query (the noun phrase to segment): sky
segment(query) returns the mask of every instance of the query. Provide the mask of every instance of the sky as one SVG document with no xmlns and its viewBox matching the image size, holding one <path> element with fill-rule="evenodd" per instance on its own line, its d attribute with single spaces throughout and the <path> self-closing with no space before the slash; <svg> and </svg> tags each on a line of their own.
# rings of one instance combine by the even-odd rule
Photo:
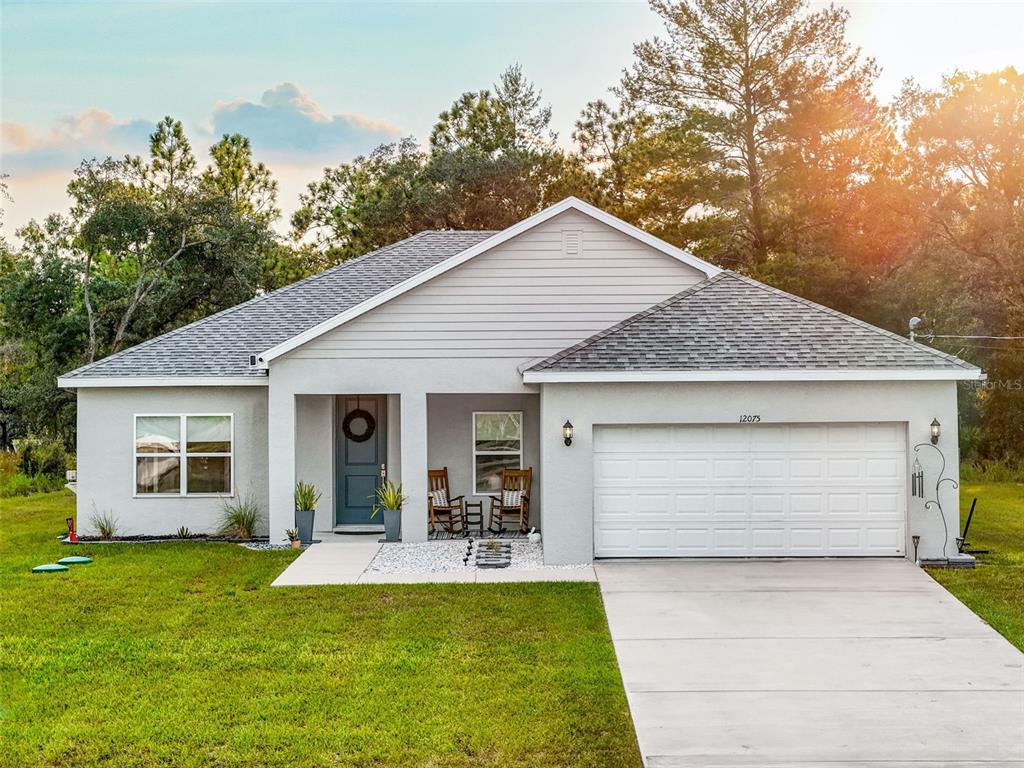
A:
<svg viewBox="0 0 1024 768">
<path fill-rule="evenodd" d="M 10 175 L 2 234 L 9 236 L 30 219 L 67 209 L 66 183 L 82 158 L 144 154 L 153 124 L 166 114 L 182 120 L 198 155 L 222 134 L 237 132 L 250 136 L 257 159 L 267 163 L 280 183 L 280 205 L 287 216 L 296 206 L 299 192 L 323 170 L 404 135 L 426 140 L 438 113 L 464 91 L 489 87 L 506 66 L 518 61 L 553 107 L 553 123 L 564 146 L 571 146 L 572 124 L 587 101 L 604 97 L 632 60 L 632 44 L 659 34 L 662 23 L 644 2 L 391 3 L 295 2 L 0 2 L 0 172 Z M 1024 1 L 846 0 L 835 3 L 849 9 L 848 39 L 883 68 L 875 93 L 888 100 L 907 76 L 933 87 L 952 69 L 991 70 L 1012 64 L 1024 70 Z"/>
</svg>

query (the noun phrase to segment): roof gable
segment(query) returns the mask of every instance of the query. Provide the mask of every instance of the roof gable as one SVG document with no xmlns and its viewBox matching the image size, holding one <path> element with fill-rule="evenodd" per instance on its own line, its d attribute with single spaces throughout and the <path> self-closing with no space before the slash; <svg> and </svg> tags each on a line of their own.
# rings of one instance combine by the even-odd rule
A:
<svg viewBox="0 0 1024 768">
<path fill-rule="evenodd" d="M 662 253 L 694 268 L 709 278 L 719 273 L 721 269 L 599 209 L 574 197 L 570 197 L 512 226 L 499 232 L 455 255 L 426 269 L 319 324 L 264 351 L 257 360 L 261 366 L 268 367 L 271 361 L 397 297 L 433 279 L 569 210 L 575 210 L 641 242 Z"/>
<path fill-rule="evenodd" d="M 733 372 L 753 379 L 756 372 L 778 374 L 777 378 L 797 378 L 798 372 L 819 372 L 810 378 L 899 378 L 894 372 L 919 371 L 922 378 L 978 378 L 981 370 L 961 360 L 823 306 L 731 272 L 723 272 L 532 366 L 523 376 L 528 381 L 632 379 L 643 373 L 664 380 L 723 379 Z"/>
</svg>

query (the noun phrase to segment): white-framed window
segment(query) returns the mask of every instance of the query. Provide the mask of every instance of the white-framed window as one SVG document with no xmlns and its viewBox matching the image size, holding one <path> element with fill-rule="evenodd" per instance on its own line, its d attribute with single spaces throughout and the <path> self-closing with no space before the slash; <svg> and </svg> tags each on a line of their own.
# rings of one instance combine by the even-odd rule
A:
<svg viewBox="0 0 1024 768">
<path fill-rule="evenodd" d="M 501 472 L 503 468 L 514 469 L 522 469 L 522 426 L 523 420 L 521 411 L 488 411 L 486 412 L 473 412 L 473 441 L 472 452 L 474 493 L 481 495 L 499 493 L 501 486 Z"/>
<path fill-rule="evenodd" d="M 134 495 L 139 497 L 162 496 L 232 496 L 233 482 L 233 418 L 231 414 L 136 414 L 134 418 L 133 451 L 134 473 Z"/>
</svg>

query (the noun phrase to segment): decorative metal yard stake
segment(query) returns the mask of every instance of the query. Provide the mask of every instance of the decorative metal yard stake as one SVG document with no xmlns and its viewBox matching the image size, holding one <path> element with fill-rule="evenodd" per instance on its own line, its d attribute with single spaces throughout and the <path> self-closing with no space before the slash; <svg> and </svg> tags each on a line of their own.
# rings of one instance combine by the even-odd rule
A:
<svg viewBox="0 0 1024 768">
<path fill-rule="evenodd" d="M 946 553 L 948 541 L 948 529 L 940 498 L 940 488 L 943 483 L 949 482 L 953 489 L 959 489 L 958 481 L 950 477 L 945 477 L 946 462 L 943 452 L 932 442 L 918 444 L 914 448 L 915 454 L 919 454 L 920 448 L 925 447 L 930 448 L 936 451 L 941 461 L 935 485 L 935 498 L 924 501 L 924 506 L 927 510 L 933 507 L 938 510 L 944 529 L 943 548 L 943 558 L 947 557 Z M 920 479 L 917 483 L 920 490 L 920 497 L 925 498 L 923 483 L 923 471 L 920 471 Z M 915 457 L 915 474 L 917 474 L 920 463 Z"/>
</svg>

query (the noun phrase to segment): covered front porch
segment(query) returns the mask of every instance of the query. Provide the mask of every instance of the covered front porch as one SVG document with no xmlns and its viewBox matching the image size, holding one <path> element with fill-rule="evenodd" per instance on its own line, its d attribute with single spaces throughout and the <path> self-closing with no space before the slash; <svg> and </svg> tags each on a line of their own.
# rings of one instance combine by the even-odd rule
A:
<svg viewBox="0 0 1024 768">
<path fill-rule="evenodd" d="M 432 536 L 428 512 L 428 470 L 446 468 L 452 497 L 463 496 L 470 513 L 470 536 L 478 536 L 489 528 L 490 497 L 500 492 L 501 468 L 533 470 L 528 525 L 540 528 L 539 481 L 539 440 L 540 398 L 538 393 L 299 393 L 279 399 L 271 397 L 270 460 L 270 539 L 283 538 L 285 530 L 294 526 L 292 490 L 297 480 L 313 483 L 321 494 L 314 522 L 315 537 L 326 542 L 364 533 L 374 541 L 383 530 L 381 516 L 371 517 L 374 490 L 385 478 L 401 485 L 409 500 L 402 510 L 402 542 L 422 542 L 432 538 L 451 538 L 452 534 L 440 525 Z M 280 411 L 291 412 L 290 425 Z M 510 534 L 517 528 L 506 524 Z"/>
</svg>

